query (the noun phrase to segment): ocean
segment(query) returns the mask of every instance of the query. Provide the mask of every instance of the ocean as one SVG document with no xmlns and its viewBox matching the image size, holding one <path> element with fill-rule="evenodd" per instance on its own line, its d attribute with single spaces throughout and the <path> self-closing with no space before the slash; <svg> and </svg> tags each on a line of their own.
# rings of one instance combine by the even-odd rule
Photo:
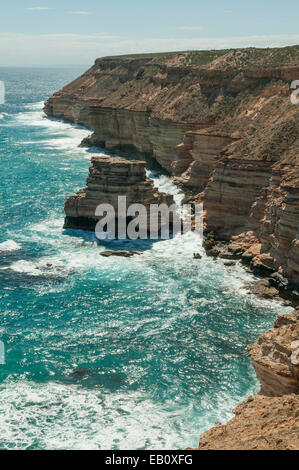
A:
<svg viewBox="0 0 299 470">
<path fill-rule="evenodd" d="M 132 258 L 103 258 L 98 254 L 107 248 L 90 233 L 63 230 L 65 198 L 85 186 L 91 155 L 104 153 L 101 149 L 84 149 L 77 146 L 91 132 L 81 127 L 46 118 L 42 110 L 44 101 L 54 92 L 83 72 L 83 68 L 61 69 L 0 68 L 0 79 L 6 84 L 6 104 L 0 106 L 0 339 L 5 348 L 5 364 L 0 365 L 0 449 L 176 449 L 197 446 L 200 434 L 218 423 L 224 423 L 233 416 L 232 410 L 238 403 L 257 391 L 259 386 L 246 350 L 247 345 L 255 341 L 260 333 L 270 328 L 277 314 L 289 310 L 277 302 L 261 300 L 246 291 L 245 285 L 252 277 L 240 266 L 227 268 L 222 260 L 215 261 L 205 256 L 195 233 L 165 241 L 111 241 L 108 249 L 135 249 L 143 251 L 143 255 Z M 180 199 L 181 193 L 166 176 L 152 175 L 156 185 Z M 192 254 L 201 251 L 203 260 L 193 260 Z"/>
</svg>

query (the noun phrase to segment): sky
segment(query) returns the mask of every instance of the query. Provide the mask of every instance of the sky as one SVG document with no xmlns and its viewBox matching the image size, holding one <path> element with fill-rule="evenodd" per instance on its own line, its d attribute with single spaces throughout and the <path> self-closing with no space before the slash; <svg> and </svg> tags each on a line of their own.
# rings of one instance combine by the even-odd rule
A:
<svg viewBox="0 0 299 470">
<path fill-rule="evenodd" d="M 91 65 L 97 57 L 133 53 L 229 48 L 234 47 L 272 47 L 299 44 L 299 21 L 297 0 L 289 0 L 285 2 L 278 0 L 252 0 L 248 1 L 234 0 L 105 0 L 9 0 L 0 0 L 0 66 L 36 66 Z"/>
</svg>

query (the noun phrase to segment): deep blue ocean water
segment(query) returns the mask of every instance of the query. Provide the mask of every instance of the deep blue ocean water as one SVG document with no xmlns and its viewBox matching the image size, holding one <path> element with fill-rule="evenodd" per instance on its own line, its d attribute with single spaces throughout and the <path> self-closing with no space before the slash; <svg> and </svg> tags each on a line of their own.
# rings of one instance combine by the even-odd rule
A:
<svg viewBox="0 0 299 470">
<path fill-rule="evenodd" d="M 200 434 L 218 422 L 225 423 L 232 415 L 232 410 L 237 403 L 258 390 L 258 384 L 245 347 L 272 325 L 275 316 L 286 309 L 277 303 L 262 301 L 247 293 L 244 286 L 249 277 L 242 267 L 227 268 L 221 260 L 216 262 L 203 255 L 203 261 L 192 260 L 192 254 L 199 251 L 199 240 L 195 234 L 160 242 L 112 242 L 111 247 L 144 250 L 143 256 L 128 259 L 102 258 L 98 253 L 106 248 L 97 243 L 93 234 L 76 231 L 62 231 L 65 199 L 85 185 L 91 154 L 77 145 L 89 132 L 81 128 L 46 118 L 42 112 L 42 102 L 54 92 L 81 73 L 80 69 L 16 69 L 0 68 L 0 78 L 7 86 L 6 104 L 0 107 L 0 340 L 4 342 L 6 350 L 6 365 L 0 365 L 0 449 L 174 449 L 197 445 Z M 166 176 L 154 180 L 164 191 L 178 192 Z"/>
</svg>

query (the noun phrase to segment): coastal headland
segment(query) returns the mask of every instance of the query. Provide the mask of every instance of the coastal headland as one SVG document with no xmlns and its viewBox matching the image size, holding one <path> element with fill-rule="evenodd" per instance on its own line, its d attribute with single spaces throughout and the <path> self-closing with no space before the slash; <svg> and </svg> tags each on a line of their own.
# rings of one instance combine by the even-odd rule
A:
<svg viewBox="0 0 299 470">
<path fill-rule="evenodd" d="M 203 202 L 205 213 L 205 249 L 210 256 L 242 261 L 253 273 L 261 277 L 258 288 L 259 295 L 268 298 L 281 296 L 294 307 L 298 306 L 299 290 L 299 108 L 291 98 L 293 82 L 299 79 L 299 46 L 277 49 L 248 49 L 170 53 L 109 57 L 96 60 L 94 66 L 76 80 L 53 95 L 44 105 L 47 116 L 83 125 L 93 132 L 82 144 L 86 146 L 101 146 L 109 151 L 135 161 L 134 166 L 139 168 L 138 160 L 153 162 L 170 175 L 184 191 L 188 202 Z M 299 366 L 296 353 L 299 336 L 299 309 L 292 314 L 280 316 L 272 330 L 262 335 L 256 344 L 249 347 L 249 353 L 261 385 L 261 392 L 235 410 L 236 417 L 226 426 L 218 426 L 204 434 L 200 441 L 200 449 L 299 449 Z M 94 181 L 101 176 L 94 171 L 89 178 L 89 188 L 68 200 L 66 207 L 69 224 L 78 216 L 85 222 L 92 217 L 88 205 Z M 143 166 L 139 184 L 149 189 L 150 198 L 154 195 L 150 182 L 145 179 Z M 109 187 L 101 183 L 101 191 L 109 192 Z"/>
</svg>

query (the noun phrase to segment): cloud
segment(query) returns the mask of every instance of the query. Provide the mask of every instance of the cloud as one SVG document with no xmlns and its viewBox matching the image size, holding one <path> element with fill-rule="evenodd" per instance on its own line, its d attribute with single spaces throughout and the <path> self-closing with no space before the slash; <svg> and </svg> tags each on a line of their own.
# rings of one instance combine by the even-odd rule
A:
<svg viewBox="0 0 299 470">
<path fill-rule="evenodd" d="M 31 11 L 44 11 L 52 9 L 48 7 L 37 6 L 37 7 L 26 8 L 26 10 Z"/>
<path fill-rule="evenodd" d="M 71 11 L 70 14 L 77 15 L 88 15 L 91 13 L 87 11 Z"/>
<path fill-rule="evenodd" d="M 70 34 L 66 33 L 56 34 L 24 34 L 12 33 L 0 33 L 0 63 L 4 65 L 18 66 L 35 65 L 47 66 L 63 64 L 92 64 L 96 58 L 108 55 L 115 55 L 135 53 L 193 50 L 221 49 L 245 47 L 276 47 L 299 44 L 299 34 L 285 35 L 241 36 L 228 37 L 158 38 L 137 38 L 131 39 L 105 33 L 99 34 Z"/>
</svg>

